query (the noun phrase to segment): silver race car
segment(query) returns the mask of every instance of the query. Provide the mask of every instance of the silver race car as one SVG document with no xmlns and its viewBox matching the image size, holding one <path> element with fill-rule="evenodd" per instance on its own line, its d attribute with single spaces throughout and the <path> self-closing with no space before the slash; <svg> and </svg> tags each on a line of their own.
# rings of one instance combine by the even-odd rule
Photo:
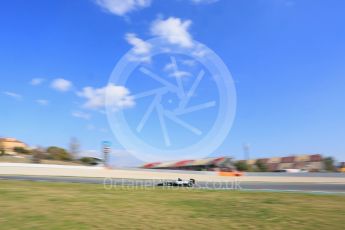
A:
<svg viewBox="0 0 345 230">
<path fill-rule="evenodd" d="M 161 186 L 176 187 L 193 187 L 195 183 L 195 179 L 183 180 L 180 178 L 179 178 L 175 181 L 168 181 L 161 183 L 157 184 L 157 186 Z"/>
</svg>

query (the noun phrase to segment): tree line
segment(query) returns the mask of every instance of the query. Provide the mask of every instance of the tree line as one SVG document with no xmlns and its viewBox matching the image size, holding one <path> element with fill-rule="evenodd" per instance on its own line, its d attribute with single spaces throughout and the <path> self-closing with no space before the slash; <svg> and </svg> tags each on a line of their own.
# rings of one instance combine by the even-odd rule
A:
<svg viewBox="0 0 345 230">
<path fill-rule="evenodd" d="M 32 163 L 39 163 L 43 160 L 48 160 L 67 161 L 71 162 L 72 161 L 78 162 L 87 165 L 97 165 L 100 161 L 99 159 L 92 157 L 79 157 L 78 155 L 80 152 L 80 143 L 77 138 L 72 137 L 70 141 L 68 150 L 64 148 L 56 146 L 50 146 L 46 148 L 38 147 L 31 149 L 20 147 L 14 147 L 13 150 L 16 153 L 20 154 L 31 155 Z M 5 148 L 0 141 L 0 156 L 6 154 Z"/>
<path fill-rule="evenodd" d="M 268 168 L 266 164 L 261 160 L 257 160 L 254 164 L 255 165 L 250 165 L 245 161 L 239 161 L 235 162 L 235 166 L 237 170 L 241 171 L 252 172 L 267 172 L 268 170 Z M 324 166 L 324 170 L 327 171 L 333 172 L 337 171 L 336 162 L 334 158 L 332 157 L 326 157 L 322 159 L 322 162 Z"/>
</svg>

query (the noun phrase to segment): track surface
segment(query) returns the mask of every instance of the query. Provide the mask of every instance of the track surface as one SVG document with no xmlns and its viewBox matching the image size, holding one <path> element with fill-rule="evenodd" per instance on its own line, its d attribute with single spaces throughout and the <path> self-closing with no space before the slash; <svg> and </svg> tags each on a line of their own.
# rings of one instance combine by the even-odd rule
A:
<svg viewBox="0 0 345 230">
<path fill-rule="evenodd" d="M 274 182 L 238 182 L 235 177 L 233 182 L 207 182 L 197 181 L 195 188 L 204 189 L 233 189 L 256 190 L 281 191 L 307 192 L 320 193 L 336 193 L 345 194 L 345 184 L 319 183 L 300 183 L 288 182 L 284 183 Z M 79 183 L 102 184 L 105 188 L 124 187 L 130 186 L 136 188 L 143 188 L 154 187 L 158 183 L 163 181 L 161 180 L 154 180 L 132 179 L 106 178 L 94 178 L 72 177 L 44 176 L 35 176 L 13 175 L 0 175 L 0 180 L 18 180 L 37 181 L 60 182 Z"/>
</svg>

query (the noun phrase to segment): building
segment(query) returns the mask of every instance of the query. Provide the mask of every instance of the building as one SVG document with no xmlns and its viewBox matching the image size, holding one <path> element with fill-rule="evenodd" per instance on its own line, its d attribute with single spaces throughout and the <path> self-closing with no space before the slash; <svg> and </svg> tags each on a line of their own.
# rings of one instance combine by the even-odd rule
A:
<svg viewBox="0 0 345 230">
<path fill-rule="evenodd" d="M 345 173 L 345 162 L 340 162 L 339 166 L 338 167 L 338 171 L 344 173 Z"/>
<path fill-rule="evenodd" d="M 18 140 L 14 138 L 0 138 L 0 150 L 2 149 L 4 150 L 6 154 L 14 154 L 14 148 L 18 147 L 25 148 L 25 149 L 29 147 L 25 144 L 25 143 Z"/>
<path fill-rule="evenodd" d="M 313 172 L 314 171 L 320 171 L 324 170 L 323 157 L 319 154 L 314 154 L 312 155 L 301 155 L 281 157 L 277 157 L 256 159 L 252 159 L 244 161 L 251 169 L 256 170 L 256 162 L 259 161 L 264 164 L 269 172 L 274 172 L 283 171 L 287 169 L 301 169 Z M 142 168 L 153 169 L 160 169 L 183 170 L 206 171 L 214 171 L 218 170 L 227 171 L 232 171 L 236 169 L 234 165 L 234 161 L 229 157 L 219 157 L 217 158 L 209 158 L 194 160 L 168 161 L 170 162 L 155 162 L 146 164 L 142 166 Z"/>
<path fill-rule="evenodd" d="M 221 170 L 226 171 L 230 171 L 236 168 L 233 165 L 232 159 L 228 157 L 219 157 L 217 158 L 209 158 L 194 160 L 168 161 L 170 162 L 159 162 L 149 163 L 142 166 L 142 168 L 151 169 L 161 169 L 182 170 L 206 171 L 213 171 L 221 169 Z"/>
<path fill-rule="evenodd" d="M 258 160 L 267 166 L 267 171 L 275 172 L 273 171 L 282 171 L 288 169 L 298 169 L 310 171 L 320 171 L 324 170 L 323 157 L 319 154 L 314 154 L 312 155 L 298 155 L 294 156 L 278 157 L 259 159 L 255 159 L 247 160 L 246 163 L 254 168 L 255 168 L 255 164 Z"/>
</svg>

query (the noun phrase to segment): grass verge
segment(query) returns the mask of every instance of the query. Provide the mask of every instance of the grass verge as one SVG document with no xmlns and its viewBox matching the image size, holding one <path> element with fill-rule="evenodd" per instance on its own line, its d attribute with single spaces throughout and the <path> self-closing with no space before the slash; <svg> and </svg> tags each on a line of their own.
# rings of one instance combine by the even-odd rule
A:
<svg viewBox="0 0 345 230">
<path fill-rule="evenodd" d="M 105 190 L 102 185 L 38 182 L 18 181 L 0 181 L 0 229 L 138 229 L 343 229 L 345 222 L 345 196 L 287 193 L 224 191 L 173 189 L 117 189 Z"/>
</svg>

